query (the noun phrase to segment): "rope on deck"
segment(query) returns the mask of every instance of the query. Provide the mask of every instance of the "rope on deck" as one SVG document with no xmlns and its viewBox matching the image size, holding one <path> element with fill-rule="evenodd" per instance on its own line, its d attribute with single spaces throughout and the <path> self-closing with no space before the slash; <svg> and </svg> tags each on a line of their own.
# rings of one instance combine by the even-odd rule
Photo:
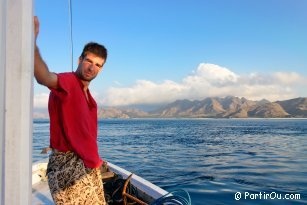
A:
<svg viewBox="0 0 307 205">
<path fill-rule="evenodd" d="M 159 198 L 149 205 L 162 205 L 166 203 L 166 204 L 175 205 L 191 205 L 191 200 L 190 196 L 188 192 L 182 189 L 178 189 L 178 190 L 173 191 Z"/>
</svg>

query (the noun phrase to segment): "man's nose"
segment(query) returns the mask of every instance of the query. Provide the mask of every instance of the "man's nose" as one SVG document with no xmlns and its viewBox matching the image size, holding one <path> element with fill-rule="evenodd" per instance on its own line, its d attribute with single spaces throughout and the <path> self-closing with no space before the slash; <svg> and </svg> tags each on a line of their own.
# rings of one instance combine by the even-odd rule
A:
<svg viewBox="0 0 307 205">
<path fill-rule="evenodd" d="M 94 71 L 94 65 L 92 64 L 90 64 L 88 68 L 88 69 L 92 71 L 93 69 Z"/>
</svg>

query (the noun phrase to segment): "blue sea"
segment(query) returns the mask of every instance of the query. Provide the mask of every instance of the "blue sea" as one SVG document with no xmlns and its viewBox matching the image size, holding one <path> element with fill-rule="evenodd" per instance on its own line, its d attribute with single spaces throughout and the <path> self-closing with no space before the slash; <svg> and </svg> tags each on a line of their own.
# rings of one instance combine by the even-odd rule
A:
<svg viewBox="0 0 307 205">
<path fill-rule="evenodd" d="M 146 179 L 168 191 L 179 189 L 184 189 L 189 192 L 193 205 L 205 205 L 222 204 L 226 205 L 237 204 L 307 204 L 307 119 L 109 119 L 99 121 L 98 139 L 100 154 L 102 158 L 126 169 Z M 33 162 L 48 157 L 40 153 L 41 149 L 49 146 L 49 120 L 34 120 L 33 151 Z"/>
</svg>

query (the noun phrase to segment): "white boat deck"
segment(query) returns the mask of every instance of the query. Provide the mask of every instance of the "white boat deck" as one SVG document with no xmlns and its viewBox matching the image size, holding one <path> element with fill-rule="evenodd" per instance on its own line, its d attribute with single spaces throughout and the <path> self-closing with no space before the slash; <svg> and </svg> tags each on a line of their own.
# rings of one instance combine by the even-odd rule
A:
<svg viewBox="0 0 307 205">
<path fill-rule="evenodd" d="M 52 205 L 54 204 L 50 193 L 48 184 L 46 176 L 45 177 L 47 166 L 47 159 L 35 163 L 32 167 L 32 205 L 43 205 L 41 204 L 48 205 Z"/>
<path fill-rule="evenodd" d="M 50 193 L 49 188 L 45 174 L 47 166 L 47 161 L 46 160 L 35 163 L 32 167 L 32 205 L 52 205 L 54 204 Z M 153 200 L 158 198 L 168 193 L 168 192 L 155 185 L 144 179 L 134 174 L 131 179 L 131 183 L 144 193 L 150 196 L 149 200 Z M 126 178 L 132 173 L 128 171 L 111 163 L 108 163 L 110 170 L 123 176 L 123 178 Z"/>
<path fill-rule="evenodd" d="M 48 183 L 46 182 L 39 182 L 41 183 L 37 183 L 33 185 L 32 186 L 32 204 L 35 205 L 43 205 L 41 204 L 48 205 L 52 205 L 54 204 L 50 193 Z"/>
</svg>

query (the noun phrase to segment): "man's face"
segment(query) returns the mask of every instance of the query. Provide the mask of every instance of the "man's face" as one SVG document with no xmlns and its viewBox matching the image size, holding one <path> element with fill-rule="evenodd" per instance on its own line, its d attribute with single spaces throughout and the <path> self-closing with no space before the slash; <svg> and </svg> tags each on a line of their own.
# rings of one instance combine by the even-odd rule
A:
<svg viewBox="0 0 307 205">
<path fill-rule="evenodd" d="M 80 76 L 81 80 L 87 81 L 89 82 L 95 78 L 102 69 L 104 62 L 105 64 L 105 59 L 102 58 L 95 55 L 96 54 L 89 53 L 83 58 L 81 57 L 80 56 L 78 64 L 79 63 L 77 71 L 79 74 L 79 78 Z"/>
</svg>

